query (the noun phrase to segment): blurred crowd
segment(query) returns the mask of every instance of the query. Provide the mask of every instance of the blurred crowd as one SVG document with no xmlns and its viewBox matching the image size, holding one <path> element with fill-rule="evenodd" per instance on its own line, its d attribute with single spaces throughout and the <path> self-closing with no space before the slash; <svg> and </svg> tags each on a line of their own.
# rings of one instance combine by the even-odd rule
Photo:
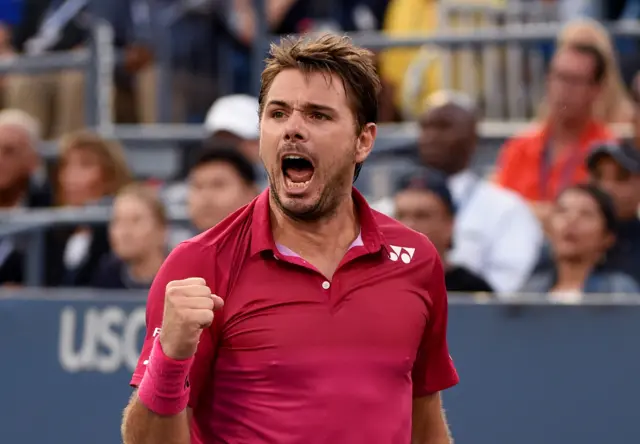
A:
<svg viewBox="0 0 640 444">
<path fill-rule="evenodd" d="M 417 141 L 397 152 L 413 166 L 398 177 L 392 194 L 370 204 L 429 237 L 444 260 L 448 290 L 507 298 L 522 293 L 546 293 L 559 302 L 575 303 L 594 293 L 640 293 L 640 69 L 636 40 L 614 41 L 596 19 L 639 19 L 640 1 L 561 1 L 567 23 L 554 45 L 546 67 L 544 96 L 529 129 L 506 140 L 492 174 L 479 174 L 472 166 L 480 142 L 481 98 L 440 87 L 440 79 L 426 71 L 421 81 L 426 85 L 407 108 L 405 74 L 417 50 L 389 50 L 377 54 L 383 88 L 379 121 L 414 120 L 419 128 Z M 186 174 L 174 182 L 161 184 L 136 181 L 119 141 L 107 140 L 84 128 L 83 73 L 66 71 L 43 75 L 6 75 L 1 83 L 4 110 L 0 111 L 0 210 L 24 211 L 35 208 L 105 206 L 112 209 L 109 224 L 55 227 L 45 231 L 44 283 L 48 286 L 115 288 L 147 288 L 170 250 L 178 243 L 209 228 L 252 199 L 267 186 L 267 176 L 259 161 L 258 102 L 250 93 L 249 55 L 255 30 L 255 12 L 249 0 L 184 2 L 163 1 L 160 6 L 182 5 L 173 26 L 172 62 L 176 76 L 175 120 L 202 123 L 208 136 L 190 155 Z M 318 30 L 347 31 L 434 31 L 437 25 L 437 0 L 353 0 L 334 3 L 297 0 L 266 0 L 266 17 L 272 33 L 298 33 Z M 156 122 L 156 33 L 147 1 L 113 0 L 93 3 L 93 13 L 112 22 L 125 61 L 115 76 L 116 122 Z M 87 1 L 14 0 L 0 10 L 0 52 L 8 58 L 17 53 L 34 54 L 85 47 L 91 15 L 82 16 Z M 0 285 L 17 286 L 25 284 L 25 242 L 18 236 L 0 238 Z M 43 139 L 55 139 L 59 155 L 54 165 L 45 165 L 37 150 Z M 190 225 L 177 225 L 167 216 L 167 207 L 185 205 Z M 234 85 L 220 87 L 216 65 L 224 59 Z M 617 138 L 611 126 L 622 123 L 632 127 L 631 138 Z M 576 19 L 577 13 L 593 17 Z"/>
</svg>

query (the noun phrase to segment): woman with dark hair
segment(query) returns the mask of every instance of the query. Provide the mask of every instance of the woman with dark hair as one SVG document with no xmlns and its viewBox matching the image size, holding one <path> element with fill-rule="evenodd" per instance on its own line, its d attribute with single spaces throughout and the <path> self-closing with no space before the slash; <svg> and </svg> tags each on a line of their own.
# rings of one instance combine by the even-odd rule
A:
<svg viewBox="0 0 640 444">
<path fill-rule="evenodd" d="M 587 293 L 640 293 L 638 286 L 632 278 L 623 273 L 607 270 L 605 266 L 607 252 L 615 244 L 617 224 L 613 203 L 609 195 L 593 184 L 582 184 L 569 187 L 560 194 L 553 207 L 549 227 L 549 238 L 553 252 L 554 266 L 552 270 L 534 274 L 522 291 L 529 293 L 548 293 L 550 298 L 559 302 L 570 303 L 580 302 Z"/>
</svg>

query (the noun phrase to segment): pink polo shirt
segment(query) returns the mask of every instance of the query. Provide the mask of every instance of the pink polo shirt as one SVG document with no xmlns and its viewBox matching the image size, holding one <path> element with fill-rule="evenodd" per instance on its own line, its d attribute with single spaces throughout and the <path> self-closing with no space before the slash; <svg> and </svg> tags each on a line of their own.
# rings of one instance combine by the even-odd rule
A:
<svg viewBox="0 0 640 444">
<path fill-rule="evenodd" d="M 164 264 L 151 289 L 147 307 L 147 333 L 140 360 L 131 382 L 135 387 L 141 381 L 155 332 L 161 325 L 165 286 L 169 281 L 198 276 L 204 278 L 214 293 L 225 299 L 225 308 L 218 313 L 211 329 L 204 331 L 190 376 L 191 390 L 190 406 L 194 414 L 192 442 L 208 444 L 343 444 L 408 444 L 411 439 L 412 400 L 453 386 L 459 381 L 446 342 L 447 302 L 442 265 L 433 246 L 424 236 L 371 209 L 355 188 L 353 194 L 359 214 L 362 234 L 351 247 L 330 281 L 296 254 L 275 246 L 270 225 L 268 190 L 214 228 L 178 246 Z"/>
</svg>

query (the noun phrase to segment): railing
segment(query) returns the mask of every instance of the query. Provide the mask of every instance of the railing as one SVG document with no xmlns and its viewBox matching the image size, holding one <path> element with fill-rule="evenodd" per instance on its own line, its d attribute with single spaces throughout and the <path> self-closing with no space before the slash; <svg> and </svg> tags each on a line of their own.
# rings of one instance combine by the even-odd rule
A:
<svg viewBox="0 0 640 444">
<path fill-rule="evenodd" d="M 83 69 L 87 74 L 87 125 L 95 128 L 106 137 L 117 137 L 124 135 L 139 142 L 160 139 L 177 141 L 192 140 L 202 137 L 203 131 L 200 125 L 166 125 L 150 127 L 121 127 L 113 123 L 111 96 L 113 71 L 119 59 L 113 50 L 113 32 L 107 23 L 97 19 L 93 23 L 91 44 L 87 50 L 53 54 L 38 57 L 22 56 L 0 61 L 0 73 L 15 72 L 37 72 L 61 69 Z M 518 24 L 507 24 L 501 27 L 457 30 L 450 27 L 432 36 L 418 35 L 390 36 L 378 33 L 351 33 L 354 42 L 372 49 L 384 49 L 404 47 L 428 47 L 445 48 L 445 54 L 457 48 L 485 48 L 485 67 L 491 60 L 490 52 L 497 46 L 506 45 L 513 50 L 513 45 L 552 42 L 563 26 L 559 23 L 522 23 Z M 278 37 L 267 34 L 264 13 L 258 13 L 258 24 L 251 65 L 256 88 L 268 44 Z M 159 104 L 158 114 L 166 117 L 171 107 L 169 92 L 170 65 L 167 61 L 166 45 L 162 45 L 160 64 L 161 79 L 158 84 Z M 509 82 L 509 115 L 516 119 L 527 118 L 522 108 L 519 93 L 523 86 L 513 79 Z M 640 26 L 636 23 L 621 22 L 606 25 L 613 37 L 640 37 Z M 496 8 L 474 8 L 468 5 L 449 4 L 449 11 L 483 11 L 487 14 L 496 13 Z M 487 94 L 490 99 L 487 105 L 489 118 L 504 114 L 496 102 L 492 102 L 499 94 Z M 165 13 L 159 18 L 164 26 L 169 26 L 176 15 Z M 513 133 L 517 127 L 517 123 L 501 122 L 504 131 Z M 263 0 L 255 0 L 258 11 L 263 11 Z M 470 92 L 477 90 L 477 86 L 465 81 Z M 487 83 L 484 88 L 494 92 L 496 85 Z M 510 50 L 511 58 L 521 60 L 521 56 Z M 450 86 L 447 82 L 450 76 L 445 75 L 445 87 Z M 485 80 L 493 77 L 485 75 Z M 445 72 L 450 69 L 445 66 Z"/>
</svg>

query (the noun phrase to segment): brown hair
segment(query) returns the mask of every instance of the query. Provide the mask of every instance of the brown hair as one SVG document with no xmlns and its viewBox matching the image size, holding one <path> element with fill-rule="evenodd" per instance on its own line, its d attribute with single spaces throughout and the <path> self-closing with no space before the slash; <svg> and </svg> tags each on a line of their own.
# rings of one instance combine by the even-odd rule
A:
<svg viewBox="0 0 640 444">
<path fill-rule="evenodd" d="M 265 105 L 264 100 L 275 77 L 281 72 L 287 69 L 297 69 L 306 73 L 319 72 L 338 75 L 342 81 L 355 117 L 358 133 L 368 123 L 377 121 L 378 107 L 378 96 L 381 89 L 381 82 L 376 70 L 373 53 L 368 50 L 354 45 L 348 37 L 326 34 L 315 38 L 303 37 L 295 37 L 283 38 L 279 45 L 271 44 L 269 57 L 266 61 L 266 66 L 261 76 L 261 87 L 259 97 L 259 110 L 261 116 Z"/>
<path fill-rule="evenodd" d="M 168 219 L 165 207 L 158 195 L 157 191 L 148 186 L 137 183 L 133 183 L 124 187 L 117 193 L 116 198 L 129 196 L 138 199 L 150 209 L 153 216 L 160 225 L 166 226 L 168 222 Z"/>
<path fill-rule="evenodd" d="M 82 130 L 64 135 L 61 139 L 59 144 L 60 152 L 60 159 L 59 168 L 63 165 L 70 152 L 74 150 L 86 150 L 95 153 L 99 160 L 107 184 L 106 189 L 107 195 L 112 195 L 118 192 L 120 189 L 131 181 L 131 173 L 128 167 L 123 149 L 121 145 L 114 141 L 107 140 L 95 133 L 87 130 Z"/>
</svg>

